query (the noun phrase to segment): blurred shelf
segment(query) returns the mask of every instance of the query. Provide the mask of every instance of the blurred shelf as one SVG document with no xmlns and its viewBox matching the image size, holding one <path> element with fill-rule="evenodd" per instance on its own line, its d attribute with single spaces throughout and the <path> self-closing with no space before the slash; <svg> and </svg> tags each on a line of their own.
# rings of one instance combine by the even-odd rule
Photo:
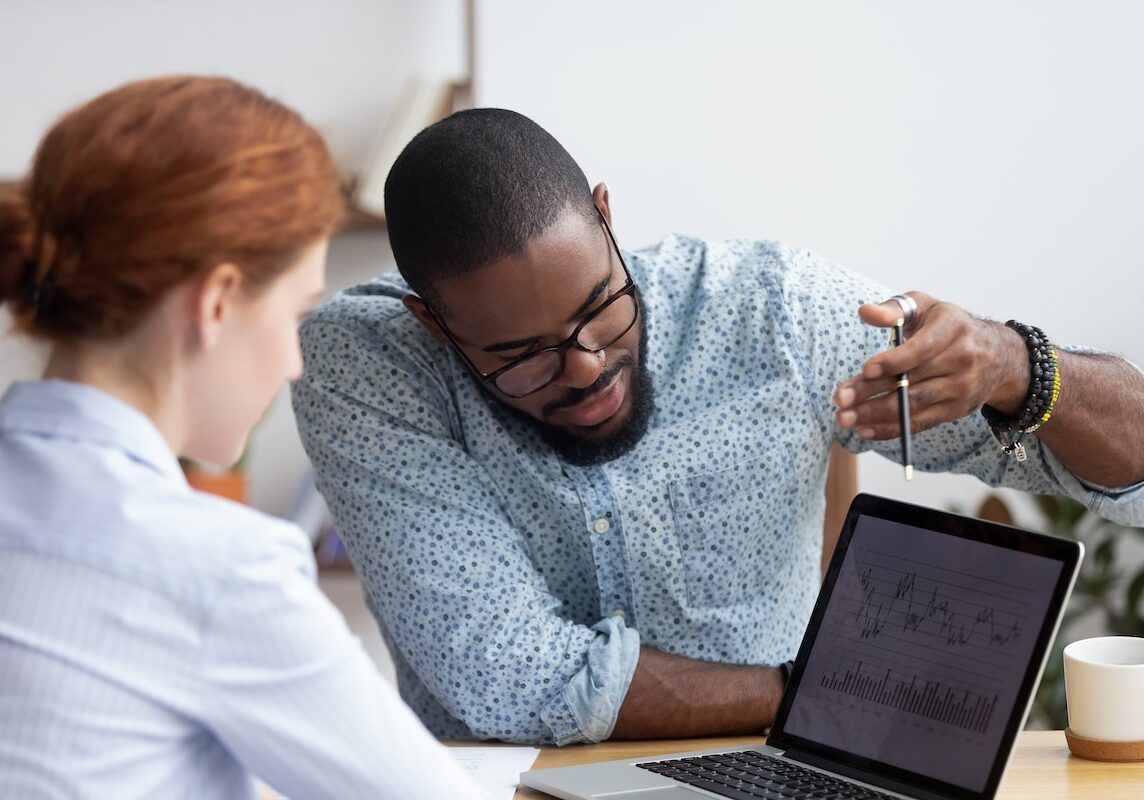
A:
<svg viewBox="0 0 1144 800">
<path fill-rule="evenodd" d="M 384 216 L 374 214 L 357 207 L 347 197 L 348 207 L 347 216 L 340 230 L 342 232 L 348 232 L 374 230 L 385 230 L 386 224 Z"/>
</svg>

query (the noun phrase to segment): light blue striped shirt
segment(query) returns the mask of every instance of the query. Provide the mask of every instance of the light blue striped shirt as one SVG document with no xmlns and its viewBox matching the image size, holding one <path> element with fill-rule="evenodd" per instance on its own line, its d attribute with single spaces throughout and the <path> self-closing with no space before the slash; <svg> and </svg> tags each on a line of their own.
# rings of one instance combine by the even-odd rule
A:
<svg viewBox="0 0 1144 800">
<path fill-rule="evenodd" d="M 339 613 L 318 590 L 310 545 L 301 530 L 248 508 L 190 490 L 167 443 L 143 414 L 97 389 L 56 380 L 14 385 L 0 402 L 0 798 L 238 798 L 254 796 L 254 774 L 293 798 L 430 798 L 479 796 L 465 773 L 424 728 L 375 669 Z"/>
</svg>

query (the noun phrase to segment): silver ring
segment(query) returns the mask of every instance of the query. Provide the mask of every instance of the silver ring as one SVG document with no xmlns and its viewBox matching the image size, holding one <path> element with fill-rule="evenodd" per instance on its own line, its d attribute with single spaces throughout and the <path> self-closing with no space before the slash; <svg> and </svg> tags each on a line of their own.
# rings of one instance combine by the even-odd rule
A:
<svg viewBox="0 0 1144 800">
<path fill-rule="evenodd" d="M 917 310 L 917 304 L 910 296 L 903 294 L 896 294 L 889 299 L 897 302 L 902 311 L 902 315 L 905 326 L 910 326 L 915 318 Z"/>
</svg>

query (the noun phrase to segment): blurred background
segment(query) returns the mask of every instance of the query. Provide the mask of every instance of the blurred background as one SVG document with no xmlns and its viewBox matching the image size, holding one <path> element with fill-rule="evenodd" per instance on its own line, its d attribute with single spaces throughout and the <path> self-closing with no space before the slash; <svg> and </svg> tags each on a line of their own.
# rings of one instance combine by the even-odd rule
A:
<svg viewBox="0 0 1144 800">
<path fill-rule="evenodd" d="M 240 0 L 103 0 L 4 0 L 0 5 L 0 183 L 25 174 L 38 139 L 62 111 L 122 82 L 167 72 L 222 73 L 251 84 L 297 108 L 325 133 L 349 183 L 367 173 L 376 141 L 401 135 L 401 92 L 413 78 L 456 84 L 455 104 L 504 106 L 532 116 L 566 145 L 590 178 L 610 185 L 617 237 L 628 250 L 652 244 L 668 233 L 774 239 L 808 249 L 874 277 L 894 291 L 920 289 L 985 316 L 1036 323 L 1058 342 L 1094 346 L 1144 363 L 1137 313 L 1144 304 L 1144 277 L 1135 233 L 1144 214 L 1144 108 L 1138 94 L 1144 67 L 1144 6 L 1130 1 L 943 2 L 811 0 L 802 2 L 586 0 L 573 4 L 514 0 Z M 271 513 L 288 514 L 305 479 L 306 464 L 284 391 L 253 436 L 247 463 L 251 503 Z M 866 455 L 859 460 L 859 488 L 924 504 L 973 510 L 986 492 L 971 478 L 923 475 L 906 485 L 896 464 Z M 383 224 L 374 221 L 337 236 L 329 258 L 331 291 L 394 268 Z M 0 392 L 13 379 L 37 375 L 42 354 L 28 342 L 0 338 Z M 1009 497 L 1018 520 L 1038 524 L 1028 500 Z"/>
</svg>

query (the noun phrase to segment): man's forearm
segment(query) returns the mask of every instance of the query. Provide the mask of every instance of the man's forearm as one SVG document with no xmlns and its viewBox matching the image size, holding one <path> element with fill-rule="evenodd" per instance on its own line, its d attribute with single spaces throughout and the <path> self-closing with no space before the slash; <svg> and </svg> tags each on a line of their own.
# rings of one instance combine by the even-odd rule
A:
<svg viewBox="0 0 1144 800">
<path fill-rule="evenodd" d="M 1144 376 L 1129 364 L 1115 357 L 1060 353 L 1061 393 L 1051 419 L 1036 433 L 1071 472 L 1091 483 L 1109 487 L 1128 486 L 1144 480 Z"/>
<path fill-rule="evenodd" d="M 631 684 L 619 713 L 611 739 L 681 738 L 721 734 L 728 735 L 760 732 L 773 722 L 783 688 L 782 674 L 779 668 L 767 666 L 717 664 L 670 654 L 644 646 Z"/>
</svg>

